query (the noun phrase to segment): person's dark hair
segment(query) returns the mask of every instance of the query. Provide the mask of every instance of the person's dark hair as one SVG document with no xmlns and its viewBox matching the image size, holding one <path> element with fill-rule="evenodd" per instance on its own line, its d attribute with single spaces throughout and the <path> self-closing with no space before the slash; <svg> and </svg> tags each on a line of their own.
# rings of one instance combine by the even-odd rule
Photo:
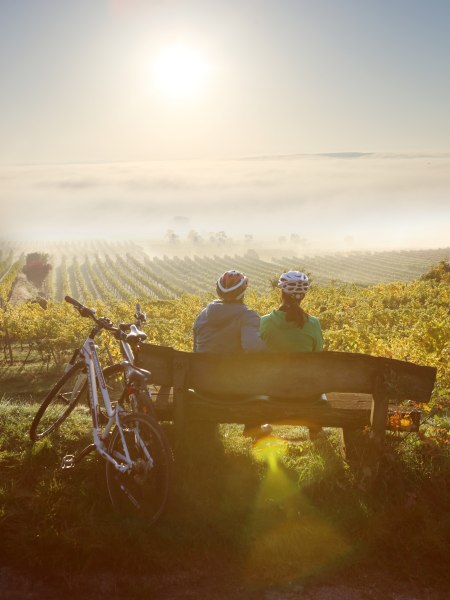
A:
<svg viewBox="0 0 450 600">
<path fill-rule="evenodd" d="M 296 323 L 301 329 L 308 320 L 309 316 L 307 312 L 300 306 L 300 304 L 304 297 L 304 293 L 302 297 L 297 299 L 290 295 L 289 295 L 282 291 L 282 303 L 278 310 L 282 311 L 286 313 L 286 320 L 292 322 Z"/>
</svg>

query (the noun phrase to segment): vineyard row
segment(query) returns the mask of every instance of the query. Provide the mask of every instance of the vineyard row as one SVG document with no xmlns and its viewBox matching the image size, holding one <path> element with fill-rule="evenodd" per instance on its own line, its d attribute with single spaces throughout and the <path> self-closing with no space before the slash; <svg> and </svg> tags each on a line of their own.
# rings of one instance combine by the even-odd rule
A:
<svg viewBox="0 0 450 600">
<path fill-rule="evenodd" d="M 273 280 L 284 270 L 293 269 L 303 270 L 310 274 L 313 284 L 326 284 L 332 281 L 338 281 L 366 286 L 373 284 L 415 280 L 430 267 L 431 260 L 423 256 L 384 252 L 375 254 L 356 253 L 345 256 L 341 255 L 319 256 L 301 258 L 292 256 L 263 261 L 254 251 L 242 256 L 237 255 L 180 257 L 150 257 L 140 252 L 132 252 L 133 245 L 123 247 L 127 252 L 74 257 L 62 256 L 59 261 L 55 261 L 39 292 L 48 299 L 60 301 L 68 294 L 83 301 L 99 299 L 109 302 L 116 299 L 130 302 L 136 299 L 169 300 L 179 297 L 185 293 L 196 294 L 213 293 L 217 277 L 224 271 L 232 268 L 243 271 L 249 278 L 251 288 L 259 294 L 264 294 L 270 291 Z M 12 251 L 3 249 L 0 262 L 0 303 L 8 302 L 13 284 L 24 263 L 24 255 L 14 262 Z M 442 259 L 447 256 L 443 250 Z"/>
</svg>

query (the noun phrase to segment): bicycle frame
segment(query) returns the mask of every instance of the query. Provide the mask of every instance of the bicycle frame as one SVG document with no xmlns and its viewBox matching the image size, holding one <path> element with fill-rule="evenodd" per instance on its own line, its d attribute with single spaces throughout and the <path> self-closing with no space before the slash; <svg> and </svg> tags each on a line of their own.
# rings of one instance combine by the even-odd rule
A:
<svg viewBox="0 0 450 600">
<path fill-rule="evenodd" d="M 132 365 L 134 364 L 135 357 L 131 347 L 129 343 L 125 341 L 121 340 L 119 342 L 122 357 Z"/>
<path fill-rule="evenodd" d="M 132 463 L 123 434 L 120 422 L 121 407 L 117 403 L 113 409 L 100 365 L 96 345 L 90 335 L 79 350 L 86 368 L 85 375 L 87 377 L 88 395 L 93 426 L 93 438 L 96 449 L 104 458 L 112 463 L 117 470 L 123 473 L 132 468 Z M 123 443 L 125 455 L 122 457 L 126 464 L 122 464 L 116 461 L 104 448 L 104 444 L 114 424 L 118 427 Z M 108 418 L 108 421 L 102 430 L 99 424 L 99 400 L 96 382 L 99 383 L 102 398 Z"/>
<path fill-rule="evenodd" d="M 75 382 L 71 395 L 71 402 L 76 400 L 83 385 L 87 384 L 87 389 L 93 428 L 93 447 L 121 473 L 132 470 L 135 465 L 130 455 L 120 421 L 121 414 L 128 414 L 118 401 L 113 408 L 100 364 L 94 337 L 104 329 L 110 331 L 123 345 L 123 350 L 132 360 L 122 362 L 126 375 L 127 382 L 131 371 L 136 368 L 133 364 L 134 358 L 131 348 L 127 342 L 127 335 L 120 329 L 114 327 L 109 319 L 95 317 L 95 310 L 87 308 L 71 297 L 66 296 L 65 300 L 74 306 L 79 311 L 81 316 L 92 318 L 95 324 L 81 348 L 75 350 L 67 366 L 66 372 L 76 364 L 83 364 L 84 368 Z M 117 461 L 103 446 L 115 424 L 121 440 L 124 454 L 115 450 L 115 454 L 121 462 Z M 140 447 L 149 463 L 154 464 L 150 454 L 137 429 L 134 431 L 135 441 Z M 102 430 L 99 421 L 99 401 L 98 386 L 108 421 Z M 137 330 L 133 324 L 133 333 L 142 333 Z M 143 375 L 142 370 L 139 375 Z"/>
<path fill-rule="evenodd" d="M 138 343 L 146 339 L 146 337 L 140 329 L 142 323 L 146 322 L 146 314 L 141 312 L 141 308 L 139 302 L 136 306 L 136 315 L 135 313 L 136 320 L 134 323 L 124 324 L 120 326 L 130 330 L 130 334 L 135 337 L 135 338 Z M 133 350 L 131 345 L 128 340 L 124 339 L 119 340 L 120 349 L 122 357 L 132 365 L 134 365 L 135 358 Z M 143 339 L 139 340 L 139 336 L 143 336 Z"/>
</svg>

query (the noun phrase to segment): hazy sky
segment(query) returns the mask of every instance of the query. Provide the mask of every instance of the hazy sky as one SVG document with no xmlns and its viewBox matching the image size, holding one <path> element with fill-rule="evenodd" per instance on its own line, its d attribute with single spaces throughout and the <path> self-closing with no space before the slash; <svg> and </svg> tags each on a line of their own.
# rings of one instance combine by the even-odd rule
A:
<svg viewBox="0 0 450 600">
<path fill-rule="evenodd" d="M 258 213 L 256 233 L 270 230 L 275 223 L 269 213 L 275 205 L 291 223 L 311 219 L 310 230 L 331 232 L 338 212 L 352 237 L 363 221 L 384 226 L 384 235 L 399 236 L 403 228 L 415 240 L 422 224 L 440 231 L 448 224 L 450 195 L 448 175 L 449 161 L 441 156 L 450 153 L 450 0 L 74 0 L 0 0 L 0 206 L 3 216 L 1 234 L 44 236 L 45 228 L 39 217 L 40 204 L 60 223 L 71 222 L 66 235 L 85 235 L 75 225 L 73 201 L 108 208 L 109 227 L 116 230 L 130 207 L 140 206 L 163 227 L 176 215 L 187 213 L 194 227 L 218 230 L 231 220 L 226 207 L 243 204 Z M 377 158 L 268 160 L 236 161 L 232 158 L 350 152 L 376 153 Z M 13 209 L 24 209 L 27 225 L 22 231 Z M 381 211 L 386 205 L 395 216 L 388 226 Z M 315 215 L 313 198 L 320 199 L 321 216 Z M 413 155 L 434 157 L 431 162 Z M 355 211 L 357 194 L 361 207 Z"/>
<path fill-rule="evenodd" d="M 192 228 L 204 235 L 211 231 L 225 230 L 229 235 L 241 237 L 248 233 L 258 239 L 285 236 L 295 233 L 308 240 L 308 250 L 319 250 L 441 247 L 449 245 L 450 203 L 450 155 L 375 155 L 295 156 L 263 159 L 216 161 L 158 161 L 135 163 L 74 164 L 0 167 L 0 202 L 3 206 L 3 230 L 13 239 L 123 238 L 128 239 L 163 238 L 166 231 L 171 228 L 184 238 Z"/>
</svg>

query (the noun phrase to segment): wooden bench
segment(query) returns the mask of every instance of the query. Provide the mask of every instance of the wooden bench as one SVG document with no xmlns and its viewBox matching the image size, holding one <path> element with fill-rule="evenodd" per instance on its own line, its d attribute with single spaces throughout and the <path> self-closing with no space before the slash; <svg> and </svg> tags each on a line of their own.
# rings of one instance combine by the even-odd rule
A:
<svg viewBox="0 0 450 600">
<path fill-rule="evenodd" d="M 152 372 L 155 385 L 162 386 L 156 405 L 160 418 L 172 420 L 180 439 L 190 423 L 197 421 L 216 423 L 240 423 L 251 425 L 263 423 L 334 427 L 342 428 L 347 451 L 354 442 L 354 432 L 368 427 L 373 440 L 382 442 L 387 425 L 389 406 L 407 400 L 422 403 L 429 402 L 436 378 L 436 369 L 403 361 L 366 355 L 336 352 L 306 353 L 252 353 L 235 355 L 219 354 L 187 353 L 164 347 L 147 344 L 141 346 L 137 359 L 138 364 Z M 324 405 L 316 401 L 322 392 L 327 394 L 329 402 Z M 167 391 L 173 387 L 172 401 L 168 402 Z"/>
</svg>

